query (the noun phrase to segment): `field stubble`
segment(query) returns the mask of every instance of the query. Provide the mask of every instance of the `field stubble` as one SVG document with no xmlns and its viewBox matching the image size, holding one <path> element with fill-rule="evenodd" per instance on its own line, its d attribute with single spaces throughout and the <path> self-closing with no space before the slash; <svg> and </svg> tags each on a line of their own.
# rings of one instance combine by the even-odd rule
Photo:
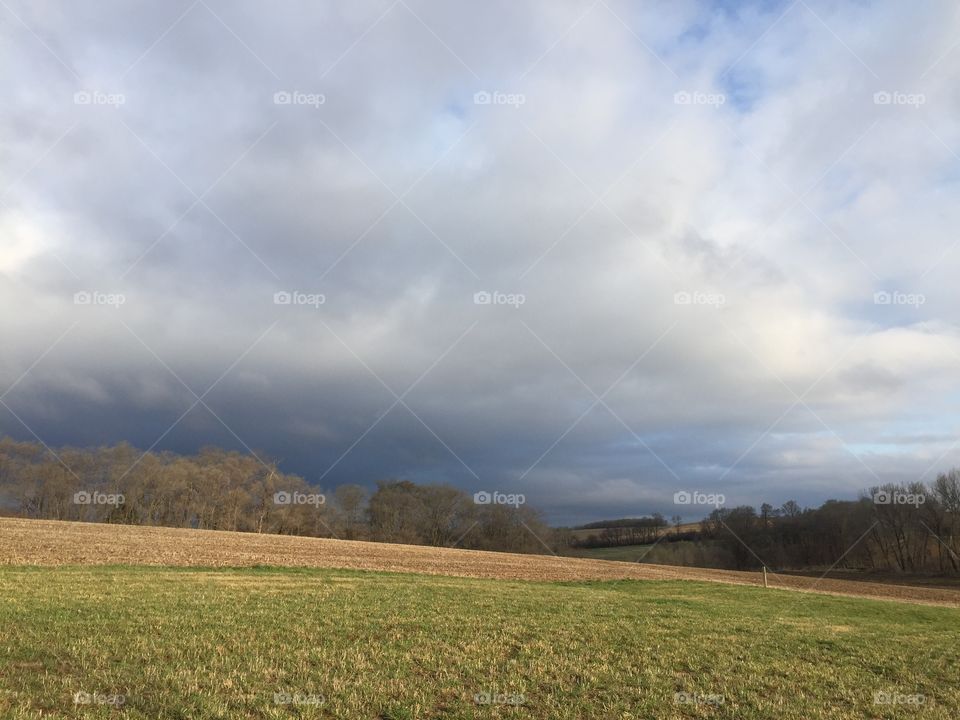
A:
<svg viewBox="0 0 960 720">
<path fill-rule="evenodd" d="M 564 581 L 633 579 L 642 580 L 689 580 L 746 585 L 762 585 L 762 576 L 758 573 L 621 562 L 542 555 L 529 555 L 302 537 L 170 528 L 4 518 L 0 519 L 0 565 L 159 565 L 173 567 L 233 567 L 270 566 L 353 569 L 509 580 Z M 960 591 L 945 587 L 920 587 L 770 573 L 768 582 L 772 588 L 960 607 Z"/>
</svg>

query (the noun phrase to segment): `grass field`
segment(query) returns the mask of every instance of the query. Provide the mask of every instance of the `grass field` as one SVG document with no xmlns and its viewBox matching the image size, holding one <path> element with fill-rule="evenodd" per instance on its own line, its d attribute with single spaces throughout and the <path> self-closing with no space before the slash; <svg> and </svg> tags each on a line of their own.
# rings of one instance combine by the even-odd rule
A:
<svg viewBox="0 0 960 720">
<path fill-rule="evenodd" d="M 7 567 L 0 568 L 0 714 L 4 718 L 72 717 L 207 718 L 698 718 L 944 718 L 960 718 L 960 611 L 954 609 L 686 581 L 531 582 L 319 569 L 202 569 L 143 567 Z M 885 693 L 898 704 L 875 704 L 875 693 Z"/>
<path fill-rule="evenodd" d="M 703 523 L 698 521 L 694 522 L 682 523 L 678 528 L 672 525 L 663 528 L 659 531 L 658 535 L 673 533 L 678 531 L 682 533 L 701 531 Z M 584 539 L 593 536 L 601 536 L 604 530 L 600 528 L 589 529 L 577 528 L 569 530 L 572 537 L 579 539 Z"/>
<path fill-rule="evenodd" d="M 638 562 L 650 551 L 651 545 L 630 545 L 626 546 L 607 547 L 589 548 L 581 548 L 570 551 L 572 556 L 578 557 L 617 561 L 632 562 Z"/>
</svg>

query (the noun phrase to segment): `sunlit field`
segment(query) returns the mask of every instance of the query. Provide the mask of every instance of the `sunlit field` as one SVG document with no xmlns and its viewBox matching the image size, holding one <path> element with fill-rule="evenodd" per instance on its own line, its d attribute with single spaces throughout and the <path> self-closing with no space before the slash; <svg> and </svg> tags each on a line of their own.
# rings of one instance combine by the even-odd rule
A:
<svg viewBox="0 0 960 720">
<path fill-rule="evenodd" d="M 256 718 L 666 718 L 956 718 L 960 709 L 957 675 L 960 610 L 682 581 L 630 581 L 555 583 L 471 579 L 322 569 L 177 569 L 105 566 L 93 568 L 3 568 L 0 572 L 0 711 L 3 717 Z"/>
</svg>

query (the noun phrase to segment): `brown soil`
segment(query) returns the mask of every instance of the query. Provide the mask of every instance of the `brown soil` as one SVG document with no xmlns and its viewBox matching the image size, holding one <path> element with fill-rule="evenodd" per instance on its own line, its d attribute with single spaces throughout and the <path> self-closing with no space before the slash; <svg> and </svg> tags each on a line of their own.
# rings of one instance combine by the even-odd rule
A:
<svg viewBox="0 0 960 720">
<path fill-rule="evenodd" d="M 0 518 L 0 565 L 35 565 L 120 564 L 207 567 L 239 567 L 259 565 L 353 569 L 514 580 L 565 581 L 627 579 L 652 580 L 689 580 L 758 586 L 764 583 L 759 573 L 632 563 L 540 555 L 528 555 L 353 541 L 217 531 Z M 923 587 L 823 578 L 769 574 L 771 588 L 960 607 L 960 591 L 939 587 Z"/>
</svg>

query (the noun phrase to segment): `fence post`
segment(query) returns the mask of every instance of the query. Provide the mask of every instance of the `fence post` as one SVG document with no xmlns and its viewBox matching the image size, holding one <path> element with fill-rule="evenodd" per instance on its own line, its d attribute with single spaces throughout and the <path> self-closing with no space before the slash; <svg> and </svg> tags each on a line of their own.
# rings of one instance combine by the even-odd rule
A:
<svg viewBox="0 0 960 720">
<path fill-rule="evenodd" d="M 768 588 L 767 571 L 767 569 L 765 565 L 763 567 L 763 583 L 765 588 Z"/>
</svg>

